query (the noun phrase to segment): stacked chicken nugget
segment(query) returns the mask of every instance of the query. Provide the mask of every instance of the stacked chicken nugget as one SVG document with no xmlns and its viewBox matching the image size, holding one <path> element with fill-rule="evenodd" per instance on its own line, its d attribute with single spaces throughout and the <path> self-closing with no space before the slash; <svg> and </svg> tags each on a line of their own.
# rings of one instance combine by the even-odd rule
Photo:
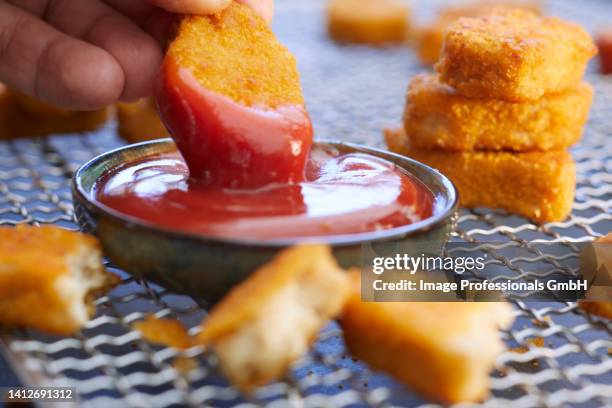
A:
<svg viewBox="0 0 612 408">
<path fill-rule="evenodd" d="M 438 74 L 415 76 L 409 87 L 404 119 L 404 132 L 390 132 L 385 136 L 391 149 L 415 158 L 446 173 L 458 188 L 462 205 L 468 207 L 484 206 L 502 208 L 540 223 L 563 220 L 569 213 L 573 202 L 575 186 L 575 164 L 566 149 L 580 139 L 592 100 L 594 90 L 582 79 L 588 60 L 597 53 L 590 35 L 577 25 L 554 18 L 545 18 L 524 10 L 496 10 L 485 16 L 459 19 L 448 28 L 441 57 L 436 66 Z"/>
<path fill-rule="evenodd" d="M 541 2 L 537 0 L 472 0 L 465 2 L 454 2 L 441 9 L 435 19 L 431 22 L 416 29 L 415 42 L 416 50 L 420 60 L 425 65 L 429 66 L 435 64 L 439 58 L 443 45 L 445 33 L 448 27 L 459 18 L 464 17 L 474 17 L 487 14 L 497 9 L 523 9 L 531 11 L 537 14 L 541 14 Z"/>
</svg>

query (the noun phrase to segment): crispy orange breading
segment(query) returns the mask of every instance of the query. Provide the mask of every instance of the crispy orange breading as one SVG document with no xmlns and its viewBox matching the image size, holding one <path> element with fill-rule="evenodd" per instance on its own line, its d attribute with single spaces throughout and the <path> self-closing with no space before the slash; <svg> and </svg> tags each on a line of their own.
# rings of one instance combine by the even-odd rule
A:
<svg viewBox="0 0 612 408">
<path fill-rule="evenodd" d="M 584 82 L 564 92 L 544 96 L 535 102 L 513 103 L 492 99 L 476 99 L 464 97 L 447 85 L 441 83 L 436 75 L 422 74 L 413 78 L 409 86 L 404 117 L 405 131 L 415 148 L 457 151 L 482 150 L 509 150 L 520 151 L 543 150 L 560 150 L 569 147 L 580 139 L 592 101 L 593 93 L 591 86 Z"/>
<path fill-rule="evenodd" d="M 465 207 L 476 207 L 480 206 L 505 209 L 509 212 L 521 215 L 538 223 L 561 221 L 569 215 L 573 203 L 576 179 L 576 166 L 570 154 L 566 151 L 528 152 L 523 153 L 478 151 L 472 152 L 452 152 L 414 148 L 403 130 L 386 130 L 385 135 L 386 143 L 391 151 L 408 156 L 439 170 L 450 178 L 458 190 L 461 205 Z"/>
<path fill-rule="evenodd" d="M 247 392 L 256 386 L 265 384 L 283 374 L 292 362 L 305 353 L 320 329 L 340 312 L 349 289 L 348 277 L 344 271 L 338 267 L 329 247 L 324 245 L 301 245 L 284 250 L 271 261 L 257 270 L 245 281 L 232 290 L 213 310 L 203 324 L 199 340 L 205 344 L 211 345 L 218 356 L 222 370 L 234 385 Z"/>
<path fill-rule="evenodd" d="M 489 389 L 489 375 L 496 357 L 505 349 L 496 331 L 500 328 L 507 328 L 514 318 L 509 304 L 488 302 L 477 303 L 445 302 L 432 303 L 412 302 L 362 302 L 360 296 L 359 273 L 353 273 L 353 291 L 343 310 L 341 321 L 345 342 L 351 354 L 374 368 L 388 373 L 419 393 L 442 403 L 475 402 L 485 398 Z"/>
<path fill-rule="evenodd" d="M 442 9 L 435 20 L 431 23 L 422 27 L 417 30 L 417 52 L 422 63 L 426 65 L 432 65 L 438 61 L 443 44 L 445 33 L 449 25 L 461 17 L 472 17 L 487 14 L 497 9 L 522 9 L 531 11 L 538 14 L 542 11 L 539 2 L 529 1 L 495 0 L 485 0 L 465 3 L 453 4 Z"/>
<path fill-rule="evenodd" d="M 118 132 L 121 137 L 131 143 L 135 143 L 150 140 L 169 137 L 167 130 L 161 121 L 154 106 L 154 102 L 152 98 L 145 98 L 133 103 L 118 103 L 117 108 Z"/>
<path fill-rule="evenodd" d="M 577 303 L 580 308 L 588 313 L 593 314 L 610 319 L 612 319 L 612 301 L 599 300 L 593 301 L 584 300 Z M 602 286 L 598 287 L 592 287 L 586 294 L 587 300 L 589 297 L 600 298 L 610 298 L 612 295 L 612 288 L 609 286 Z M 612 272 L 609 268 L 609 255 L 612 251 L 612 232 L 595 240 L 594 242 L 602 244 L 608 244 L 605 249 L 601 248 L 608 254 L 607 259 L 603 262 L 607 261 L 606 270 L 607 268 L 608 273 Z M 583 272 L 583 275 L 588 275 L 592 273 L 592 271 Z M 591 265 L 590 263 L 586 265 L 597 267 L 597 265 Z M 581 261 L 581 267 L 584 267 L 582 260 Z M 589 293 L 594 289 L 595 293 Z"/>
<path fill-rule="evenodd" d="M 441 60 L 436 64 L 436 69 L 441 75 L 441 80 L 450 85 L 463 95 L 476 98 L 491 98 L 517 102 L 537 100 L 545 94 L 563 91 L 580 83 L 588 61 L 597 51 L 589 34 L 580 26 L 553 17 L 545 18 L 524 10 L 499 10 L 487 15 L 471 18 L 460 18 L 450 26 L 446 34 Z"/>
<path fill-rule="evenodd" d="M 90 236 L 51 226 L 35 227 L 22 225 L 15 227 L 0 227 L 0 325 L 29 327 L 52 333 L 68 335 L 78 330 L 84 325 L 94 312 L 93 300 L 94 296 L 108 289 L 118 282 L 118 277 L 107 272 L 103 267 L 100 246 L 96 239 Z"/>
<path fill-rule="evenodd" d="M 402 42 L 407 38 L 409 11 L 405 3 L 397 0 L 330 0 L 327 9 L 327 22 L 329 35 L 336 41 L 344 43 L 359 43 L 379 45 Z"/>
<path fill-rule="evenodd" d="M 247 6 L 234 2 L 217 16 L 184 16 L 180 24 L 176 36 L 167 50 L 166 58 L 172 60 L 179 66 L 189 70 L 205 88 L 229 97 L 235 101 L 248 106 L 261 106 L 274 108 L 284 105 L 304 105 L 295 58 L 284 46 L 279 43 L 266 22 Z"/>
<path fill-rule="evenodd" d="M 138 321 L 133 324 L 134 329 L 141 333 L 142 337 L 149 342 L 164 346 L 173 347 L 179 349 L 186 349 L 194 345 L 194 341 L 183 324 L 179 320 L 157 318 L 153 315 L 147 315 L 146 319 Z"/>
<path fill-rule="evenodd" d="M 14 92 L 0 84 L 0 139 L 10 139 L 24 137 L 42 136 L 51 134 L 76 133 L 92 131 L 100 127 L 108 120 L 108 109 L 93 111 L 70 111 L 55 107 Z"/>
</svg>

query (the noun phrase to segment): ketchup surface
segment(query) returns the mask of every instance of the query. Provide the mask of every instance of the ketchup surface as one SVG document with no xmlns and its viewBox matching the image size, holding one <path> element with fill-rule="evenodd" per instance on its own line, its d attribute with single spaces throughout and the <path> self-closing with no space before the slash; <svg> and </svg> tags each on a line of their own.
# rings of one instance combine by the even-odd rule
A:
<svg viewBox="0 0 612 408">
<path fill-rule="evenodd" d="M 119 212 L 168 229 L 216 237 L 254 239 L 306 237 L 359 233 L 396 227 L 419 221 L 433 215 L 433 195 L 420 181 L 385 160 L 362 153 L 340 153 L 330 149 L 313 148 L 307 162 L 304 181 L 297 183 L 274 183 L 258 189 L 223 189 L 200 183 L 189 178 L 189 170 L 179 153 L 165 153 L 121 166 L 111 171 L 97 182 L 96 193 L 99 202 Z"/>
</svg>

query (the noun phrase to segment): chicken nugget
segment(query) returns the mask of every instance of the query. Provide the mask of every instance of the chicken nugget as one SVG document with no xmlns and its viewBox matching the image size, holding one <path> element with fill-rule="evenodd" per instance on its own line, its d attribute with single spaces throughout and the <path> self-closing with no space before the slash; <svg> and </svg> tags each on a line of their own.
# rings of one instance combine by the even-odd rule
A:
<svg viewBox="0 0 612 408">
<path fill-rule="evenodd" d="M 15 227 L 0 227 L 0 324 L 6 326 L 29 327 L 56 334 L 69 335 L 82 328 L 94 312 L 93 298 L 118 283 L 118 277 L 107 272 L 102 263 L 102 255 L 98 241 L 91 236 L 52 226 L 37 227 L 21 225 Z"/>
<path fill-rule="evenodd" d="M 372 368 L 386 372 L 424 396 L 443 403 L 476 402 L 486 397 L 489 391 L 489 374 L 496 358 L 505 348 L 496 330 L 510 326 L 513 320 L 512 308 L 506 303 L 484 302 L 480 303 L 444 302 L 361 302 L 359 273 L 352 273 L 353 290 L 343 310 L 341 324 L 346 345 L 353 356 L 369 364 Z"/>
<path fill-rule="evenodd" d="M 157 113 L 153 98 L 145 98 L 133 103 L 117 103 L 118 134 L 128 142 L 133 143 L 169 137 L 167 130 L 161 121 Z"/>
<path fill-rule="evenodd" d="M 610 261 L 612 258 L 612 232 L 604 236 L 598 238 L 593 242 L 600 244 L 598 250 L 603 253 L 598 254 L 600 259 L 595 258 L 592 263 L 587 259 L 585 263 L 581 258 L 581 268 L 587 266 L 596 269 L 595 271 L 582 271 L 582 276 L 594 276 L 600 271 L 606 275 L 600 278 L 604 280 L 603 285 L 594 285 L 590 287 L 586 294 L 586 299 L 578 302 L 578 306 L 587 313 L 593 314 L 610 319 L 612 319 L 612 288 L 609 283 L 610 277 L 610 273 L 612 273 L 612 269 L 610 269 Z M 606 299 L 611 299 L 611 301 L 599 300 L 603 298 Z M 591 299 L 599 299 L 597 300 L 588 300 Z M 595 276 L 596 279 L 599 277 Z"/>
<path fill-rule="evenodd" d="M 43 136 L 53 134 L 78 133 L 96 130 L 106 122 L 108 117 L 108 109 L 92 111 L 73 111 L 59 108 L 31 98 L 11 90 L 0 84 L 0 139 L 9 139 L 25 137 Z"/>
<path fill-rule="evenodd" d="M 478 99 L 468 98 L 459 94 L 452 88 L 440 82 L 437 75 L 422 74 L 413 78 L 409 86 L 404 117 L 405 131 L 415 148 L 457 151 L 485 150 L 542 151 L 566 149 L 581 138 L 593 97 L 593 89 L 585 81 L 568 90 L 555 94 L 546 95 L 535 102 L 514 103 L 493 99 Z"/>
<path fill-rule="evenodd" d="M 397 0 L 330 0 L 327 9 L 327 24 L 330 37 L 336 41 L 343 43 L 359 43 L 377 45 L 402 42 L 406 39 L 408 31 L 409 10 L 406 4 Z"/>
<path fill-rule="evenodd" d="M 284 374 L 291 363 L 305 353 L 321 328 L 340 312 L 349 290 L 349 282 L 347 274 L 339 268 L 327 245 L 301 245 L 284 250 L 271 261 L 254 272 L 252 276 L 232 290 L 211 312 L 208 318 L 204 321 L 199 339 L 203 343 L 212 347 L 219 358 L 221 369 L 235 386 L 247 392 L 256 386 L 263 385 Z"/>
<path fill-rule="evenodd" d="M 596 301 L 582 300 L 578 302 L 579 308 L 590 314 L 596 315 L 602 317 L 609 319 L 612 319 L 612 301 L 601 301 L 603 300 Z M 602 290 L 600 289 L 593 293 L 594 296 L 602 297 L 607 296 L 608 298 L 612 295 L 612 291 L 608 290 Z"/>
<path fill-rule="evenodd" d="M 472 17 L 486 14 L 498 9 L 522 9 L 531 11 L 537 14 L 541 14 L 541 7 L 539 2 L 532 1 L 490 0 L 484 0 L 450 5 L 442 9 L 435 20 L 431 23 L 422 27 L 417 30 L 417 52 L 421 61 L 425 65 L 433 65 L 438 61 L 443 44 L 445 33 L 449 25 L 461 17 Z"/>
<path fill-rule="evenodd" d="M 403 130 L 385 130 L 386 143 L 391 151 L 413 158 L 441 171 L 453 182 L 459 192 L 460 202 L 463 207 L 480 207 L 501 208 L 513 213 L 526 217 L 537 223 L 561 221 L 570 214 L 574 198 L 576 178 L 576 166 L 570 153 L 566 151 L 528 152 L 523 153 L 478 151 L 470 152 L 452 152 L 436 150 L 415 149 Z"/>
<path fill-rule="evenodd" d="M 312 125 L 305 108 L 295 58 L 276 38 L 266 22 L 249 7 L 233 1 L 223 12 L 212 16 L 186 16 L 182 18 L 175 38 L 170 44 L 153 91 L 160 115 L 187 164 L 192 178 L 207 186 L 223 188 L 258 188 L 273 183 L 290 183 L 303 181 L 305 163 L 312 144 Z"/>
<path fill-rule="evenodd" d="M 579 84 L 585 70 L 588 60 L 596 54 L 597 50 L 589 34 L 580 26 L 553 17 L 545 18 L 524 10 L 498 10 L 486 15 L 472 18 L 460 18 L 450 26 L 446 34 L 442 55 L 435 68 L 441 74 L 441 80 L 455 88 L 459 93 L 469 97 L 500 99 L 513 102 L 535 101 L 545 94 L 563 91 Z"/>
</svg>

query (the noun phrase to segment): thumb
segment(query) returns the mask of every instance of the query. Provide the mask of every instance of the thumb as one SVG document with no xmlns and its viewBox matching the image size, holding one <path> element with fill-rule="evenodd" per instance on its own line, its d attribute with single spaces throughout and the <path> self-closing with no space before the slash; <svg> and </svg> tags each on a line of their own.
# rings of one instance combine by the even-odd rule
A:
<svg viewBox="0 0 612 408">
<path fill-rule="evenodd" d="M 232 0 L 147 0 L 152 4 L 158 7 L 173 13 L 188 14 L 195 14 L 202 15 L 218 13 L 228 7 Z M 271 22 L 274 10 L 274 4 L 273 0 L 236 0 L 241 3 L 247 5 L 257 12 L 264 20 Z"/>
<path fill-rule="evenodd" d="M 201 15 L 218 13 L 224 9 L 230 4 L 232 0 L 149 0 L 150 3 L 158 7 L 173 13 L 190 14 L 196 14 Z"/>
</svg>

